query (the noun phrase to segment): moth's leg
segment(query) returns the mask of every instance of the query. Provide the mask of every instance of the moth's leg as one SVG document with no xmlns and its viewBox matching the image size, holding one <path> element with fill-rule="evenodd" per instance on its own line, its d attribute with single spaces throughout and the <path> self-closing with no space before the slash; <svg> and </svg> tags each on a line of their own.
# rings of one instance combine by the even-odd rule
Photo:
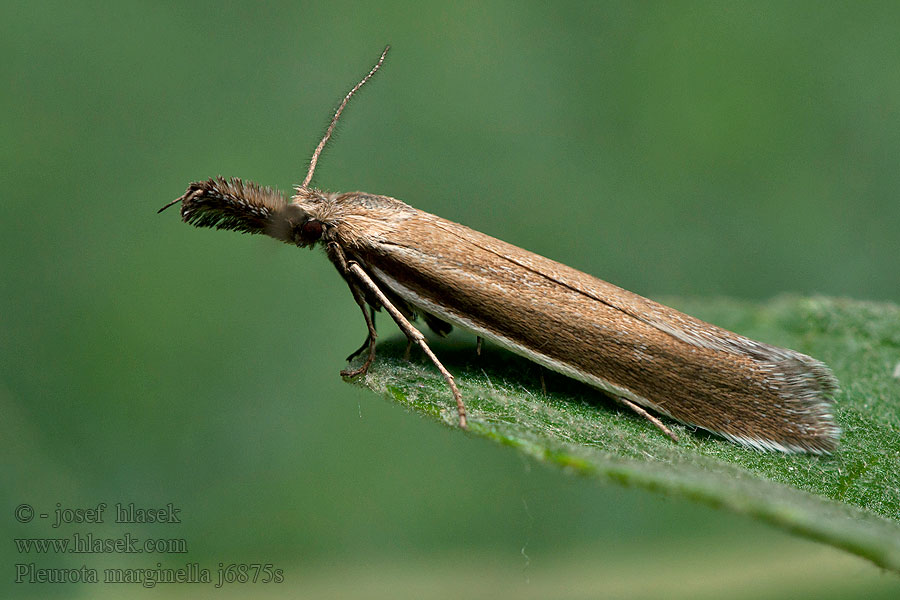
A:
<svg viewBox="0 0 900 600">
<path fill-rule="evenodd" d="M 453 377 L 437 358 L 428 346 L 422 333 L 411 324 L 390 301 L 377 285 L 357 263 L 350 261 L 347 268 L 358 280 L 362 286 L 373 294 L 384 307 L 406 335 L 409 341 L 418 344 L 440 372 L 450 387 L 457 405 L 460 427 L 466 428 L 467 424 L 466 413 L 466 408 Z"/>
<path fill-rule="evenodd" d="M 616 400 L 623 404 L 639 415 L 643 417 L 649 421 L 675 442 L 679 441 L 678 437 L 657 418 L 649 413 L 638 405 L 621 396 L 617 396 Z"/>
<path fill-rule="evenodd" d="M 476 354 L 477 356 L 481 356 L 482 352 L 483 338 L 480 336 L 476 336 Z"/>
<path fill-rule="evenodd" d="M 355 286 L 351 285 L 354 297 L 362 310 L 368 330 L 368 335 L 365 341 L 361 347 L 347 358 L 348 362 L 363 352 L 368 347 L 369 354 L 363 365 L 356 369 L 344 369 L 339 374 L 344 377 L 353 377 L 366 373 L 373 362 L 375 358 L 376 350 L 376 341 L 377 335 L 374 323 L 374 310 L 370 311 L 366 304 L 362 293 Z"/>
<path fill-rule="evenodd" d="M 345 369 L 340 372 L 341 376 L 352 377 L 366 373 L 375 359 L 377 335 L 374 320 L 374 309 L 367 304 L 364 293 L 356 282 L 351 276 L 345 256 L 339 245 L 331 241 L 327 247 L 329 257 L 347 282 L 355 301 L 362 311 L 368 330 L 367 338 L 361 347 L 349 356 L 347 360 L 351 360 L 360 354 L 368 347 L 369 354 L 363 365 L 356 369 Z"/>
<path fill-rule="evenodd" d="M 366 338 L 360 347 L 346 358 L 347 362 L 351 361 L 357 357 L 370 347 L 371 335 L 368 333 Z M 373 326 L 374 327 L 374 323 L 375 313 L 374 308 L 368 306 L 369 313 L 368 313 L 372 320 Z"/>
</svg>

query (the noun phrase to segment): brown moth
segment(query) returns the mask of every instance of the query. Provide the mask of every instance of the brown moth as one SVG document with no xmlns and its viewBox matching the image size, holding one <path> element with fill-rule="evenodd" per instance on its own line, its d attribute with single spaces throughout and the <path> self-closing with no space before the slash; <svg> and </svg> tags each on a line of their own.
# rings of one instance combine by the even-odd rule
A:
<svg viewBox="0 0 900 600">
<path fill-rule="evenodd" d="M 318 159 L 348 101 L 381 67 L 388 47 L 374 67 L 344 98 L 311 159 L 308 173 L 290 200 L 272 189 L 236 179 L 217 178 L 191 184 L 185 193 L 162 209 L 180 202 L 182 220 L 194 226 L 264 234 L 301 248 L 320 244 L 349 286 L 369 329 L 365 344 L 350 357 L 369 352 L 359 369 L 341 371 L 346 377 L 365 373 L 375 358 L 374 310 L 385 308 L 413 344 L 420 346 L 446 379 L 456 401 L 460 425 L 466 427 L 466 408 L 452 376 L 430 349 L 423 335 L 410 323 L 419 313 L 433 330 L 443 335 L 456 325 L 500 345 L 542 365 L 606 391 L 677 439 L 665 426 L 642 407 L 757 449 L 825 453 L 836 449 L 840 432 L 832 415 L 831 403 L 839 384 L 826 365 L 804 354 L 748 339 L 632 293 L 577 270 L 408 205 L 390 197 L 359 192 L 343 193 L 325 192 L 309 186 Z"/>
</svg>

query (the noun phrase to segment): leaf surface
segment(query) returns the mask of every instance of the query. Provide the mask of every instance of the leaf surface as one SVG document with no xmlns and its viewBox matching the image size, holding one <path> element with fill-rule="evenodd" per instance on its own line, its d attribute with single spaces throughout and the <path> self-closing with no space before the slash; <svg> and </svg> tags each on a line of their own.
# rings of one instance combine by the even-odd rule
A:
<svg viewBox="0 0 900 600">
<path fill-rule="evenodd" d="M 757 340 L 802 351 L 829 364 L 842 384 L 835 403 L 835 415 L 843 431 L 839 451 L 829 456 L 764 453 L 741 447 L 719 437 L 664 419 L 681 440 L 676 444 L 649 423 L 616 404 L 601 392 L 554 373 L 489 344 L 477 357 L 471 338 L 431 343 L 442 362 L 454 373 L 469 412 L 469 435 L 486 437 L 535 458 L 585 476 L 638 486 L 665 494 L 675 494 L 757 518 L 806 537 L 827 543 L 868 559 L 885 568 L 900 571 L 900 306 L 837 299 L 782 297 L 761 305 L 727 300 L 669 301 L 678 309 Z M 415 411 L 456 428 L 456 408 L 445 383 L 436 369 L 414 353 L 412 361 L 403 360 L 404 340 L 392 340 L 379 345 L 379 357 L 360 383 Z"/>
</svg>

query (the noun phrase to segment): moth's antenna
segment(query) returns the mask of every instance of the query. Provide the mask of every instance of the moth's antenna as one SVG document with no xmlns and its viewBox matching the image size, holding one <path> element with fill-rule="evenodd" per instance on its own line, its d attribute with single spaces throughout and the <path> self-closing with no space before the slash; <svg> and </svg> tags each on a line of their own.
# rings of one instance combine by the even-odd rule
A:
<svg viewBox="0 0 900 600">
<path fill-rule="evenodd" d="M 385 48 L 377 62 L 366 76 L 353 87 L 345 97 L 336 111 L 332 120 L 325 134 L 312 155 L 307 175 L 299 187 L 306 188 L 313 176 L 317 163 L 319 157 L 324 147 L 331 136 L 338 120 L 342 112 L 351 98 L 379 69 L 383 63 L 390 46 L 389 44 Z"/>
</svg>

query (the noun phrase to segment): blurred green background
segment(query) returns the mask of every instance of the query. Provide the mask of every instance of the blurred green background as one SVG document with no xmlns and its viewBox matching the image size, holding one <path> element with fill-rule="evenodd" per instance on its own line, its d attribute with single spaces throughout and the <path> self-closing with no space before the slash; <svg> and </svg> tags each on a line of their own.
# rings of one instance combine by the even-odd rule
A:
<svg viewBox="0 0 900 600">
<path fill-rule="evenodd" d="M 787 291 L 899 302 L 900 8 L 896 3 L 558 3 L 284 2 L 278 3 L 6 2 L 0 10 L 3 217 L 0 313 L 0 480 L 3 597 L 621 597 L 773 597 L 895 597 L 900 580 L 856 558 L 708 507 L 575 478 L 406 412 L 338 378 L 343 359 L 364 338 L 363 322 L 343 282 L 320 252 L 308 253 L 268 240 L 189 228 L 157 208 L 181 194 L 190 181 L 217 175 L 238 176 L 286 189 L 298 182 L 338 100 L 370 67 L 386 43 L 394 45 L 383 70 L 350 106 L 313 180 L 322 189 L 384 193 L 653 297 L 723 295 L 762 300 Z M 216 589 L 209 585 L 14 585 L 16 562 L 40 567 L 179 567 L 193 561 L 215 573 L 218 563 L 271 563 L 284 570 L 284 583 Z M 137 526 L 18 524 L 12 510 L 23 502 L 50 514 L 59 502 L 63 508 L 120 503 L 181 507 L 182 524 Z M 40 555 L 15 552 L 14 537 L 119 536 L 127 531 L 138 537 L 185 538 L 187 555 Z M 382 317 L 382 335 L 400 335 Z"/>
</svg>

